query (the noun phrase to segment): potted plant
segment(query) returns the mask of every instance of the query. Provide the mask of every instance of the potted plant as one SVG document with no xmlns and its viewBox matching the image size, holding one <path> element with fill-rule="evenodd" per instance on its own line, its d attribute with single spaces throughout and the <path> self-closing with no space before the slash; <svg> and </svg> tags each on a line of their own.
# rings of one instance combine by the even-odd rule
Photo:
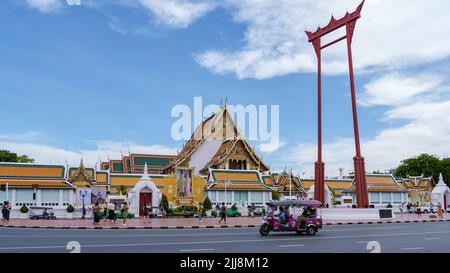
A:
<svg viewBox="0 0 450 273">
<path fill-rule="evenodd" d="M 70 203 L 69 206 L 66 208 L 67 214 L 66 218 L 68 219 L 72 219 L 73 218 L 73 214 L 75 209 L 74 208 Z"/>
<path fill-rule="evenodd" d="M 212 211 L 212 204 L 208 196 L 207 196 L 204 201 L 203 205 L 205 212 L 206 210 L 206 215 L 209 217 L 211 217 Z"/>
<path fill-rule="evenodd" d="M 20 219 L 26 219 L 28 218 L 28 214 L 29 210 L 27 206 L 25 204 L 20 208 L 20 212 L 21 214 Z"/>
</svg>

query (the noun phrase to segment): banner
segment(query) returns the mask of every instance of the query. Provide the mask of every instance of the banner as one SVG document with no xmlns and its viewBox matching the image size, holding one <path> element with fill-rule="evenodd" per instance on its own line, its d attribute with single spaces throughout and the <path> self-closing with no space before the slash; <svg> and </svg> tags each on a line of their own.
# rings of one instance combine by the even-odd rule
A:
<svg viewBox="0 0 450 273">
<path fill-rule="evenodd" d="M 100 204 L 104 204 L 106 200 L 106 190 L 102 189 L 98 189 L 94 188 L 91 192 L 91 204 L 95 204 L 94 205 L 98 202 Z"/>
</svg>

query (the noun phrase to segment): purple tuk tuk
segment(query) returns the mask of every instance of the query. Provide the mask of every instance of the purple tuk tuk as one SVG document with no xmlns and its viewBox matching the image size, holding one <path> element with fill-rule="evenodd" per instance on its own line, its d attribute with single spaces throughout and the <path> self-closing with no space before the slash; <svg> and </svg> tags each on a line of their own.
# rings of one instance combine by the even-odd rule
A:
<svg viewBox="0 0 450 273">
<path fill-rule="evenodd" d="M 305 232 L 310 236 L 315 235 L 322 226 L 322 219 L 316 210 L 322 206 L 321 201 L 307 200 L 287 200 L 285 201 L 274 201 L 267 203 L 267 214 L 264 218 L 260 229 L 260 233 L 262 236 L 266 236 L 271 232 L 296 232 L 300 235 Z M 279 214 L 276 214 L 277 210 Z"/>
</svg>

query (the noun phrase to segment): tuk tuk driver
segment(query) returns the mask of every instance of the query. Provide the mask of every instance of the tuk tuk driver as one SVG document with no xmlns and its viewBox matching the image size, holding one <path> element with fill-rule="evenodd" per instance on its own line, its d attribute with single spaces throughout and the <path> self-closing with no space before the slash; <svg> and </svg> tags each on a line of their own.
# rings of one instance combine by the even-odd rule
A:
<svg viewBox="0 0 450 273">
<path fill-rule="evenodd" d="M 310 207 L 304 207 L 303 209 L 303 213 L 300 215 L 299 220 L 300 225 L 299 226 L 300 229 L 305 229 L 306 222 L 309 218 L 312 213 L 312 211 Z"/>
</svg>

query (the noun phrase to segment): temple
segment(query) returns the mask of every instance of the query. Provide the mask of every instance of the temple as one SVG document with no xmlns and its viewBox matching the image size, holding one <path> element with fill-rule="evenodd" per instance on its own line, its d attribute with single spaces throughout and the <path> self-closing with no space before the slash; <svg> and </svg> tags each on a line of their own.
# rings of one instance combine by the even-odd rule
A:
<svg viewBox="0 0 450 273">
<path fill-rule="evenodd" d="M 129 154 L 100 164 L 99 168 L 86 167 L 83 160 L 76 166 L 11 163 L 0 163 L 0 185 L 4 190 L 0 191 L 0 200 L 10 200 L 13 210 L 12 217 L 17 217 L 22 205 L 38 211 L 52 206 L 58 217 L 66 217 L 66 208 L 71 204 L 75 209 L 75 217 L 79 217 L 83 207 L 107 201 L 120 202 L 130 202 L 130 210 L 137 215 L 143 214 L 142 208 L 144 203 L 151 203 L 157 211 L 163 196 L 167 197 L 170 207 L 193 206 L 209 198 L 213 204 L 224 203 L 231 205 L 235 204 L 244 211 L 248 205 L 262 206 L 274 198 L 314 198 L 314 179 L 303 179 L 291 172 L 271 172 L 269 168 L 256 153 L 237 127 L 226 104 L 214 114 L 199 124 L 190 138 L 177 155 Z M 397 179 L 391 174 L 366 174 L 370 205 L 380 207 L 412 201 L 422 203 L 429 202 L 435 184 L 433 178 L 413 177 Z M 325 206 L 340 206 L 347 207 L 356 205 L 355 176 L 336 179 L 325 178 Z"/>
</svg>

